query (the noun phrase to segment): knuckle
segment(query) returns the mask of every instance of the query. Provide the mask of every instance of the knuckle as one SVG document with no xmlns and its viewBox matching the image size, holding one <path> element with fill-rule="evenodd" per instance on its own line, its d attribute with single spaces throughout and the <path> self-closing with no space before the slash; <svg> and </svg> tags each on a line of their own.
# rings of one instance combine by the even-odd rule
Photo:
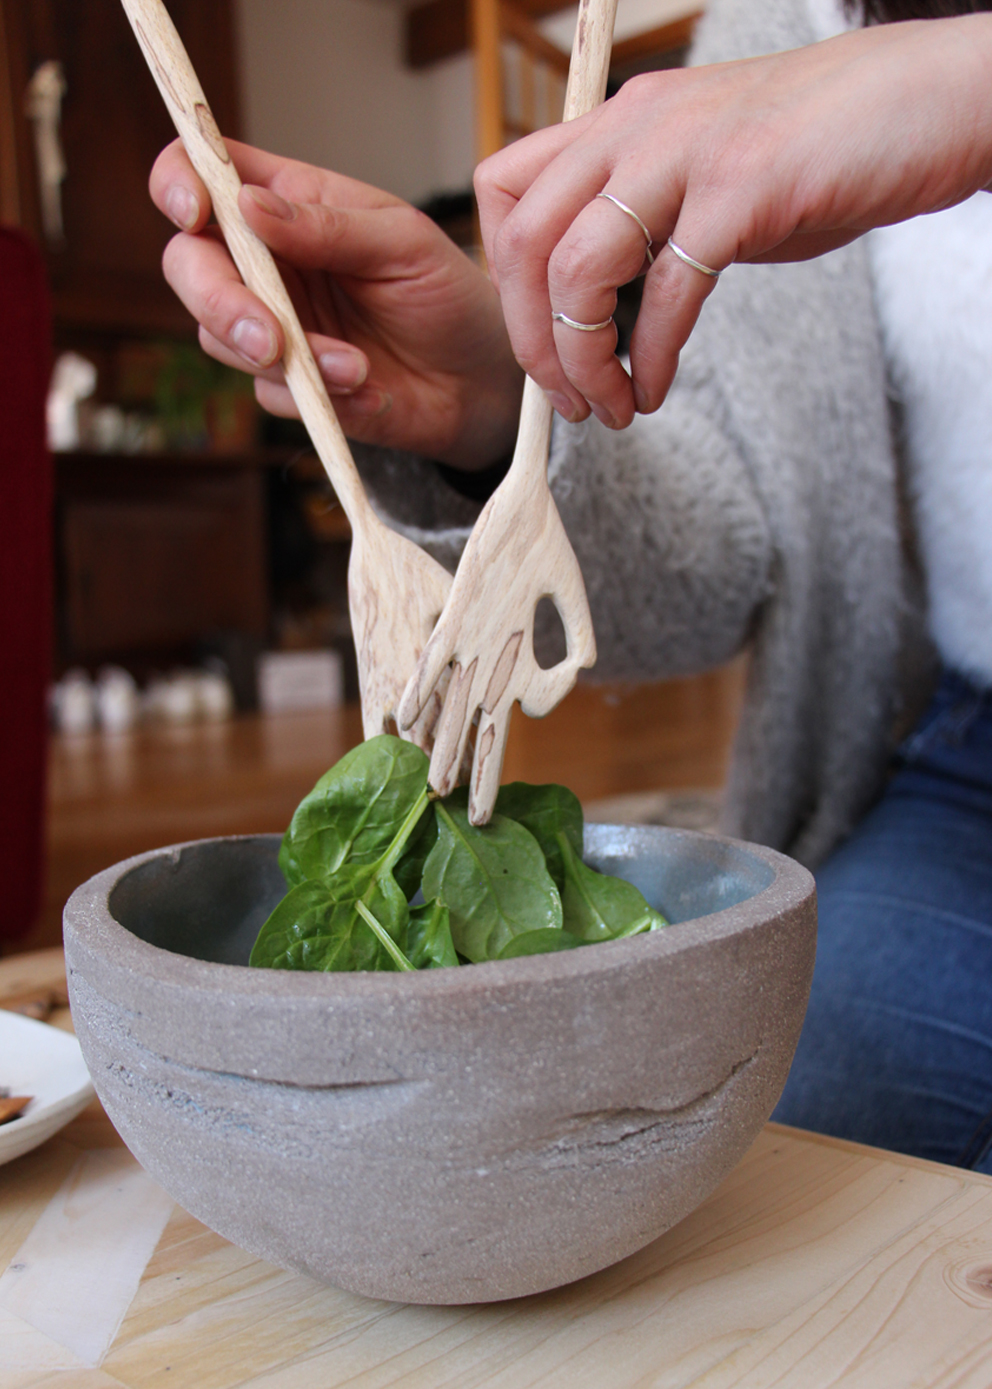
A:
<svg viewBox="0 0 992 1389">
<path fill-rule="evenodd" d="M 502 166 L 502 157 L 500 152 L 489 156 L 476 167 L 473 177 L 473 183 L 476 193 L 481 199 L 500 187 L 500 170 Z"/>
<path fill-rule="evenodd" d="M 532 241 L 529 230 L 523 223 L 522 219 L 510 216 L 505 220 L 495 234 L 493 242 L 495 258 L 502 271 L 519 264 L 525 260 Z"/>
<path fill-rule="evenodd" d="M 568 242 L 557 245 L 549 261 L 549 283 L 553 289 L 568 294 L 588 286 L 592 278 L 590 251 L 588 247 Z"/>
<path fill-rule="evenodd" d="M 664 84 L 665 78 L 662 73 L 650 72 L 635 75 L 625 82 L 617 95 L 623 98 L 623 105 L 639 105 L 652 102 L 657 96 L 659 85 Z"/>
</svg>

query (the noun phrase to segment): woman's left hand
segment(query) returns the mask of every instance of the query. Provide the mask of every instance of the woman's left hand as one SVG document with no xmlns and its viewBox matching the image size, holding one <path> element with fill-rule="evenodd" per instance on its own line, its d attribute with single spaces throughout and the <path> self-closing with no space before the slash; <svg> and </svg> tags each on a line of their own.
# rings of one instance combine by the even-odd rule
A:
<svg viewBox="0 0 992 1389">
<path fill-rule="evenodd" d="M 486 252 L 517 359 L 544 390 L 571 402 L 570 418 L 583 418 L 590 408 L 606 425 L 619 428 L 660 407 L 674 376 L 680 352 L 716 279 L 680 260 L 666 244 L 669 237 L 691 257 L 718 272 L 735 261 L 803 260 L 845 244 L 870 228 L 950 205 L 992 183 L 992 15 L 869 27 L 807 48 L 736 63 L 648 74 L 629 81 L 614 98 L 583 119 L 536 133 L 481 164 L 475 179 Z M 655 261 L 647 272 L 642 305 L 631 345 L 631 378 L 615 356 L 615 330 L 580 331 L 551 319 L 553 309 L 583 324 L 598 324 L 613 314 L 616 287 L 636 277 L 646 266 L 646 240 L 636 221 L 598 193 L 606 191 L 633 209 L 651 232 Z"/>
</svg>

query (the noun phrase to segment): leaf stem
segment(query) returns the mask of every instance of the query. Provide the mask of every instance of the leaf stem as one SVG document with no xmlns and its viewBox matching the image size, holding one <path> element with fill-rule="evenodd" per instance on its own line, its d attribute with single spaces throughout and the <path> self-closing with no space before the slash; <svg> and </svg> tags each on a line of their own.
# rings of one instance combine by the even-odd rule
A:
<svg viewBox="0 0 992 1389">
<path fill-rule="evenodd" d="M 653 921 L 656 913 L 650 911 L 615 933 L 613 939 L 623 939 L 651 931 L 653 927 Z"/>
<path fill-rule="evenodd" d="M 401 856 L 408 840 L 428 805 L 430 799 L 426 786 L 400 826 L 389 847 L 376 865 L 376 873 L 382 870 L 391 871 Z"/>
<path fill-rule="evenodd" d="M 414 967 L 393 940 L 362 900 L 358 899 L 355 903 L 356 910 L 376 936 L 380 943 L 400 970 L 415 972 Z"/>
</svg>

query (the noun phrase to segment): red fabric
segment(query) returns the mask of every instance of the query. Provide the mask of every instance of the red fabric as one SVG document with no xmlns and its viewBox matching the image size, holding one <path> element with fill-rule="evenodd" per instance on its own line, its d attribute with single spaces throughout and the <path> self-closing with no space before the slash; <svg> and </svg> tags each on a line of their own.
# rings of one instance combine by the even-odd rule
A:
<svg viewBox="0 0 992 1389">
<path fill-rule="evenodd" d="M 42 260 L 32 242 L 20 232 L 0 227 L 0 885 L 0 938 L 10 940 L 27 932 L 37 919 L 42 896 L 45 763 L 47 736 L 46 697 L 52 636 L 51 549 L 52 468 L 45 441 L 45 403 L 51 363 L 50 310 Z"/>
</svg>

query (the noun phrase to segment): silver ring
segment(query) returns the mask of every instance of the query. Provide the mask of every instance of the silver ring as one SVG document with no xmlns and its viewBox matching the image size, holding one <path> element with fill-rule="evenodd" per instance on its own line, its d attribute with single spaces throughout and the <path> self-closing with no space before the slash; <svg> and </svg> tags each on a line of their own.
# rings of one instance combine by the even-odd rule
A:
<svg viewBox="0 0 992 1389">
<path fill-rule="evenodd" d="M 573 319 L 562 313 L 552 311 L 552 321 L 560 322 L 569 327 L 584 332 L 592 332 L 611 326 L 614 321 L 612 315 L 605 320 L 592 324 L 583 323 Z"/>
<path fill-rule="evenodd" d="M 718 279 L 722 272 L 714 269 L 696 260 L 675 243 L 670 236 L 667 244 L 680 260 L 691 267 L 711 278 Z"/>
<path fill-rule="evenodd" d="M 654 257 L 651 251 L 651 247 L 654 239 L 647 226 L 632 208 L 610 193 L 601 190 L 595 197 L 606 199 L 612 203 L 635 222 L 645 237 L 647 244 L 646 256 L 650 267 L 654 262 Z"/>
</svg>

